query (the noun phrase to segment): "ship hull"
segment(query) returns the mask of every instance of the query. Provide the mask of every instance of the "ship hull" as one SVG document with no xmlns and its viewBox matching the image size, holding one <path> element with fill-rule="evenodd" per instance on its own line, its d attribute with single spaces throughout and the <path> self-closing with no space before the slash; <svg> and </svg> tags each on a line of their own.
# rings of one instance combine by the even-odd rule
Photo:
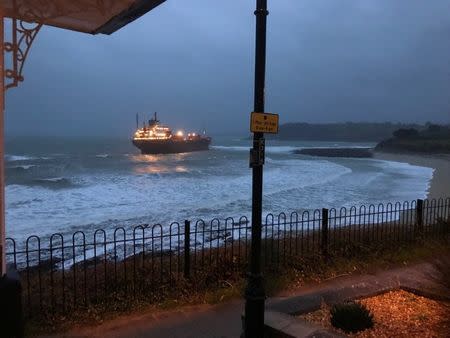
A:
<svg viewBox="0 0 450 338">
<path fill-rule="evenodd" d="M 142 154 L 165 154 L 182 153 L 198 151 L 203 151 L 208 150 L 212 139 L 206 138 L 196 140 L 160 140 L 162 141 L 154 140 L 132 140 L 132 142 L 139 150 L 140 148 Z"/>
</svg>

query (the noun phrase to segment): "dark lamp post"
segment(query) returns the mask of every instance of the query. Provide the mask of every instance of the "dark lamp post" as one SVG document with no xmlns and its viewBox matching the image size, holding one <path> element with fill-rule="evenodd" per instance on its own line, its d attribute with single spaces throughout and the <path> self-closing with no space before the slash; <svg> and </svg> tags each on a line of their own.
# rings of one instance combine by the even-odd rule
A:
<svg viewBox="0 0 450 338">
<path fill-rule="evenodd" d="M 250 271 L 248 275 L 248 284 L 245 293 L 246 302 L 245 307 L 244 338 L 259 338 L 264 336 L 264 312 L 265 294 L 263 281 L 263 277 L 261 271 L 262 213 L 263 170 L 264 158 L 264 134 L 256 131 L 253 138 L 253 147 L 252 154 L 257 154 L 251 160 L 251 165 L 253 173 L 252 178 L 252 225 Z M 267 8 L 267 0 L 257 0 L 255 15 L 256 15 L 255 81 L 254 104 L 254 112 L 264 113 L 265 109 L 265 79 L 266 57 L 266 32 L 268 11 Z"/>
</svg>

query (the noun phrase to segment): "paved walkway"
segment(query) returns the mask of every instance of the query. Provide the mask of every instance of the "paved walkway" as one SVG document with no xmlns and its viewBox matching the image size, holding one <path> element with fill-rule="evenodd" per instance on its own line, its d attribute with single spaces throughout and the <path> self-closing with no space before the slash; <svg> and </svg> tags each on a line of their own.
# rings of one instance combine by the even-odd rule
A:
<svg viewBox="0 0 450 338">
<path fill-rule="evenodd" d="M 216 305 L 204 305 L 185 307 L 181 309 L 163 312 L 136 314 L 122 317 L 106 322 L 98 326 L 74 330 L 67 333 L 64 337 L 150 337 L 191 338 L 239 337 L 241 330 L 241 315 L 244 304 L 242 300 L 236 300 L 224 304 Z M 409 267 L 399 268 L 370 275 L 347 276 L 334 279 L 295 291 L 283 294 L 278 298 L 269 299 L 266 306 L 270 309 L 276 309 L 280 306 L 289 307 L 296 303 L 300 296 L 317 292 L 326 294 L 332 290 L 336 291 L 351 288 L 357 288 L 363 285 L 385 284 L 393 285 L 407 282 L 415 285 L 419 285 L 433 293 L 450 295 L 449 290 L 444 290 L 440 284 L 436 282 L 439 274 L 431 263 L 421 263 Z"/>
<path fill-rule="evenodd" d="M 239 337 L 241 329 L 241 315 L 244 303 L 240 299 L 223 304 L 217 305 L 210 305 L 188 306 L 181 309 L 155 313 L 147 313 L 140 315 L 133 315 L 118 318 L 95 327 L 80 329 L 67 333 L 64 337 L 140 337 L 158 338 L 162 337 L 173 338 L 204 338 Z"/>
</svg>

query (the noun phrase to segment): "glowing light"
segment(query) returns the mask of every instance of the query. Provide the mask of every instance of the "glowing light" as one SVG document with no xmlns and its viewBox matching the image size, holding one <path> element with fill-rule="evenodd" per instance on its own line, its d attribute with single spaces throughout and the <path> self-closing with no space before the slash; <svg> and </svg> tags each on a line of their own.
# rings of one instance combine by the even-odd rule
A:
<svg viewBox="0 0 450 338">
<path fill-rule="evenodd" d="M 172 132 L 170 128 L 156 124 L 149 125 L 139 129 L 135 132 L 133 139 L 138 141 L 141 140 L 167 140 L 171 139 L 176 136 L 176 137 L 183 138 L 185 134 L 182 130 L 177 131 L 176 134 L 172 134 Z M 190 139 L 199 135 L 195 133 L 187 133 L 187 139 Z"/>
</svg>

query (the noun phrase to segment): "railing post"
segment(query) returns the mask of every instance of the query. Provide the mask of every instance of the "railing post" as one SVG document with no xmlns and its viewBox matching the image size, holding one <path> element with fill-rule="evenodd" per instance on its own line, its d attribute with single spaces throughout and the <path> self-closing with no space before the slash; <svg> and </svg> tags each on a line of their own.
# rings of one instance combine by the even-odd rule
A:
<svg viewBox="0 0 450 338">
<path fill-rule="evenodd" d="M 329 219 L 328 214 L 329 216 L 329 210 L 323 207 L 322 212 L 322 228 L 321 247 L 321 251 L 323 256 L 327 256 L 328 254 L 328 236 L 329 230 L 328 232 L 329 224 Z"/>
<path fill-rule="evenodd" d="M 190 221 L 186 220 L 185 219 L 184 239 L 184 276 L 187 280 L 190 276 Z"/>
<path fill-rule="evenodd" d="M 416 224 L 419 236 L 423 236 L 424 234 L 423 214 L 423 206 L 424 202 L 422 199 L 418 199 L 416 205 Z"/>
</svg>

